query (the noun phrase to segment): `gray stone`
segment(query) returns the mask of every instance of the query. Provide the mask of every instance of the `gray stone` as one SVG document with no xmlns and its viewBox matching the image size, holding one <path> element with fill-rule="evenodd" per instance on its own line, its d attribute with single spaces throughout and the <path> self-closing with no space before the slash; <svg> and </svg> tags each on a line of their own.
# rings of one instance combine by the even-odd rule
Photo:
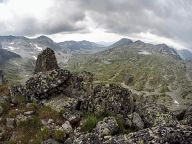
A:
<svg viewBox="0 0 192 144">
<path fill-rule="evenodd" d="M 140 130 L 144 128 L 144 124 L 142 119 L 141 118 L 138 113 L 134 112 L 132 115 L 132 127 L 136 129 L 136 130 Z"/>
<path fill-rule="evenodd" d="M 118 144 L 137 144 L 144 143 L 149 144 L 147 143 L 154 144 L 177 144 L 175 143 L 182 144 L 191 144 L 192 138 L 192 128 L 187 126 L 168 127 L 164 126 L 160 126 L 141 130 L 137 132 L 128 134 L 129 135 L 122 135 L 113 137 L 109 143 Z"/>
<path fill-rule="evenodd" d="M 13 118 L 6 118 L 6 126 L 9 128 L 14 128 L 15 126 L 15 119 Z"/>
<path fill-rule="evenodd" d="M 100 136 L 106 136 L 111 135 L 118 131 L 118 125 L 116 119 L 113 117 L 107 117 L 103 119 L 103 121 L 98 122 L 98 123 L 95 129 L 94 128 L 94 132 Z"/>
<path fill-rule="evenodd" d="M 4 110 L 3 111 L 3 107 L 4 106 L 0 105 L 0 117 L 2 115 Z"/>
<path fill-rule="evenodd" d="M 173 126 L 175 126 L 179 124 L 178 120 L 176 118 L 176 116 L 175 116 L 170 112 L 168 110 L 165 106 L 161 105 L 153 104 L 147 104 L 143 107 L 141 107 L 138 109 L 138 113 L 141 117 L 145 125 L 145 127 L 154 127 L 162 125 Z"/>
<path fill-rule="evenodd" d="M 62 126 L 63 131 L 67 134 L 69 134 L 73 132 L 73 130 L 71 124 L 70 125 L 69 121 L 66 121 Z"/>
<path fill-rule="evenodd" d="M 61 144 L 59 142 L 54 139 L 50 139 L 46 140 L 40 143 L 43 144 Z"/>
<path fill-rule="evenodd" d="M 187 125 L 192 126 L 192 106 L 189 106 L 186 111 L 184 115 L 184 117 L 182 123 Z"/>
</svg>

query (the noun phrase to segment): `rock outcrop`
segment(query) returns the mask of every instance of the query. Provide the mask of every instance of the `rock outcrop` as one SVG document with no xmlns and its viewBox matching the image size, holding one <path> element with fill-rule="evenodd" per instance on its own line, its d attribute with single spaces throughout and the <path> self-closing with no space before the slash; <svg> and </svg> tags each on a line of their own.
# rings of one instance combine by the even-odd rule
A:
<svg viewBox="0 0 192 144">
<path fill-rule="evenodd" d="M 59 67 L 57 63 L 57 62 L 54 51 L 52 49 L 48 48 L 44 50 L 43 51 L 40 55 L 39 53 L 36 63 L 36 65 L 34 73 L 35 74 L 39 72 L 44 72 L 56 69 L 60 68 Z"/>
<path fill-rule="evenodd" d="M 187 126 L 169 127 L 161 126 L 157 126 L 159 127 L 154 127 L 150 129 L 146 129 L 133 133 L 127 135 L 123 135 L 115 137 L 108 141 L 106 141 L 106 143 L 121 144 L 141 144 L 139 143 L 146 144 L 166 144 L 164 143 L 171 144 L 177 144 L 175 143 L 182 144 L 190 144 L 192 140 L 192 128 Z"/>
<path fill-rule="evenodd" d="M 139 114 L 144 122 L 146 128 L 159 126 L 160 125 L 164 125 L 175 126 L 179 123 L 178 122 L 175 116 L 170 112 L 168 110 L 165 106 L 161 105 L 153 104 L 147 104 L 144 106 L 137 109 L 139 110 L 137 110 Z"/>
</svg>

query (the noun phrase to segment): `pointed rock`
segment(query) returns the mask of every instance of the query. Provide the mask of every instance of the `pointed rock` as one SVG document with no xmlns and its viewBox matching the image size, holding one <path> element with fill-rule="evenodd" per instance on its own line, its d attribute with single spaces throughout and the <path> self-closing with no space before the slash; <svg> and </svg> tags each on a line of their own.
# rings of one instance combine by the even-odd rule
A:
<svg viewBox="0 0 192 144">
<path fill-rule="evenodd" d="M 59 67 L 57 63 L 57 62 L 54 51 L 50 48 L 46 48 L 41 54 L 39 54 L 36 62 L 36 66 L 35 69 L 34 74 L 36 74 L 40 72 L 44 72 L 56 69 L 60 68 Z"/>
</svg>

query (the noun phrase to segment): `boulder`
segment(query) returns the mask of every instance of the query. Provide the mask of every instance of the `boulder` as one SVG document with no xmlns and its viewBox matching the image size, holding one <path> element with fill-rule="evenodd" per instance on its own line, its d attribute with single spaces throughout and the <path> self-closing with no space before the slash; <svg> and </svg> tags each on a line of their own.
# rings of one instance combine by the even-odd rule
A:
<svg viewBox="0 0 192 144">
<path fill-rule="evenodd" d="M 134 101 L 130 91 L 120 86 L 114 84 L 106 85 L 99 84 L 95 86 L 93 90 L 93 94 L 84 100 L 82 104 L 82 109 L 91 113 L 93 113 L 97 115 L 101 115 L 106 112 L 122 115 L 124 117 L 126 117 L 133 112 L 134 106 Z"/>
<path fill-rule="evenodd" d="M 77 74 L 72 74 L 67 70 L 59 69 L 58 69 L 50 71 L 37 73 L 28 80 L 25 85 L 22 86 L 22 85 L 11 87 L 10 92 L 11 90 L 11 94 L 12 100 L 15 104 L 17 100 L 17 97 L 23 96 L 24 95 L 29 102 L 32 99 L 41 100 L 45 99 L 49 99 L 60 95 L 65 96 L 77 98 L 83 100 L 88 94 L 89 96 L 92 91 L 92 86 L 93 76 L 91 73 L 87 72 L 81 72 Z"/>
<path fill-rule="evenodd" d="M 43 144 L 61 144 L 59 142 L 54 139 L 48 139 L 42 142 L 40 143 Z"/>
<path fill-rule="evenodd" d="M 101 137 L 98 135 L 94 133 L 82 134 L 78 136 L 74 136 L 67 139 L 65 143 L 68 144 L 77 144 L 81 143 L 90 144 L 96 144 L 94 143 L 101 144 L 150 144 L 191 144 L 192 138 L 192 127 L 180 125 L 176 127 L 173 127 L 161 126 L 150 128 L 149 128 L 132 133 L 116 136 L 109 136 Z"/>
<path fill-rule="evenodd" d="M 4 110 L 2 105 L 0 105 L 0 117 L 2 115 Z"/>
<path fill-rule="evenodd" d="M 123 80 L 126 85 L 128 85 L 133 82 L 134 77 L 132 75 L 128 74 L 126 74 Z"/>
<path fill-rule="evenodd" d="M 73 132 L 72 126 L 71 125 L 69 121 L 66 121 L 62 126 L 63 131 L 67 134 L 69 134 Z"/>
<path fill-rule="evenodd" d="M 186 111 L 184 115 L 184 117 L 182 123 L 187 125 L 192 126 L 192 106 L 189 106 Z"/>
<path fill-rule="evenodd" d="M 141 118 L 138 113 L 134 112 L 132 115 L 132 127 L 137 130 L 140 130 L 144 128 L 144 123 L 142 119 Z"/>
<path fill-rule="evenodd" d="M 4 136 L 6 135 L 6 133 L 5 128 L 1 126 L 0 129 L 0 141 L 2 141 Z"/>
<path fill-rule="evenodd" d="M 95 133 L 89 133 L 87 134 L 82 134 L 78 136 L 74 136 L 69 138 L 65 141 L 65 144 L 103 144 L 103 138 L 99 137 L 100 136 L 93 134 Z"/>
<path fill-rule="evenodd" d="M 175 126 L 179 124 L 179 123 L 175 116 L 170 112 L 168 110 L 165 106 L 161 105 L 153 104 L 147 104 L 143 107 L 139 107 L 141 108 L 137 109 L 138 113 L 141 117 L 145 125 L 145 127 L 149 128 L 150 127 L 161 126 L 159 125 Z"/>
<path fill-rule="evenodd" d="M 60 92 L 59 86 L 63 84 L 64 82 L 70 78 L 71 74 L 69 71 L 61 69 L 57 69 L 55 70 L 54 70 L 46 72 L 42 72 L 35 75 L 30 78 L 26 83 L 26 94 L 32 96 L 30 97 L 34 97 L 38 99 L 45 99 L 51 97 L 51 96 Z"/>
<path fill-rule="evenodd" d="M 111 135 L 117 132 L 118 130 L 118 125 L 116 119 L 113 117 L 107 117 L 103 119 L 103 121 L 98 122 L 98 125 L 97 123 L 95 130 L 94 128 L 94 133 L 100 136 L 100 137 L 105 136 Z"/>
<path fill-rule="evenodd" d="M 36 74 L 40 72 L 44 72 L 56 69 L 60 68 L 59 67 L 57 63 L 57 62 L 54 51 L 52 49 L 48 48 L 47 48 L 40 54 L 39 54 L 36 62 L 36 66 L 35 69 L 34 74 Z"/>
<path fill-rule="evenodd" d="M 15 119 L 13 118 L 6 118 L 6 126 L 9 128 L 14 128 L 15 126 Z"/>
<path fill-rule="evenodd" d="M 166 144 L 164 143 L 171 144 L 190 144 L 192 140 L 192 127 L 185 126 L 169 127 L 164 126 L 160 126 L 141 130 L 137 132 L 128 134 L 129 135 L 123 135 L 117 136 L 112 138 L 110 142 L 109 140 L 108 143 L 119 144 L 135 144 L 139 143 L 146 144 L 150 143 L 151 144 Z"/>
</svg>

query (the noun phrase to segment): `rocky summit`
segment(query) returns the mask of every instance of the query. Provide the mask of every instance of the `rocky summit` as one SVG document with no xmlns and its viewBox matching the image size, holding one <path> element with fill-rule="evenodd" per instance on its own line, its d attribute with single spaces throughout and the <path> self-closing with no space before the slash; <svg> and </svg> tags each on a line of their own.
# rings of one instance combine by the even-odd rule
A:
<svg viewBox="0 0 192 144">
<path fill-rule="evenodd" d="M 44 72 L 52 70 L 57 69 L 59 68 L 57 62 L 54 51 L 52 49 L 48 48 L 44 50 L 43 51 L 40 55 L 39 53 L 36 63 L 35 71 L 34 72 L 35 74 L 39 72 Z"/>
<path fill-rule="evenodd" d="M 116 84 L 112 84 L 94 83 L 94 74 L 85 71 L 77 73 L 62 69 L 59 68 L 53 51 L 48 48 L 39 55 L 36 64 L 35 74 L 29 78 L 25 84 L 11 87 L 3 86 L 0 87 L 0 140 L 2 143 L 37 144 L 35 143 L 46 144 L 126 144 L 181 144 L 192 144 L 192 119 L 191 115 L 192 111 L 191 107 L 182 111 L 171 111 L 163 105 L 149 102 L 143 97 L 133 93 L 128 89 Z"/>
</svg>

